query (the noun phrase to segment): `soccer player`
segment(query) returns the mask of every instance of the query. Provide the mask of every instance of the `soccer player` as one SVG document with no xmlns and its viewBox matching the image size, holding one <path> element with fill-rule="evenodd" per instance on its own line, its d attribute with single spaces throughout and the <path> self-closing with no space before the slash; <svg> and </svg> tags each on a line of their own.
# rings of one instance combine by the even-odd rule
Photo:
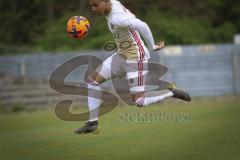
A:
<svg viewBox="0 0 240 160">
<path fill-rule="evenodd" d="M 88 105 L 90 113 L 89 120 L 86 125 L 74 131 L 80 134 L 85 133 L 98 132 L 98 109 L 100 105 L 101 100 L 101 96 L 100 92 L 96 95 L 93 90 L 101 91 L 100 84 L 107 80 L 120 75 L 124 73 L 129 83 L 130 93 L 133 100 L 137 107 L 142 107 L 147 106 L 151 104 L 157 103 L 168 97 L 172 97 L 184 100 L 185 101 L 190 101 L 191 99 L 188 93 L 185 92 L 174 87 L 170 87 L 168 92 L 164 94 L 153 96 L 147 96 L 145 89 L 146 76 L 148 72 L 148 62 L 150 55 L 148 50 L 152 51 L 156 51 L 161 50 L 164 46 L 164 42 L 160 42 L 155 45 L 152 34 L 147 24 L 139 19 L 127 9 L 117 0 L 89 0 L 89 3 L 93 11 L 97 13 L 100 16 L 105 16 L 108 22 L 109 28 L 117 45 L 117 49 L 115 53 L 110 57 L 106 59 L 100 67 L 93 73 L 89 76 L 88 81 Z M 141 37 L 145 40 L 147 47 L 145 45 Z"/>
</svg>

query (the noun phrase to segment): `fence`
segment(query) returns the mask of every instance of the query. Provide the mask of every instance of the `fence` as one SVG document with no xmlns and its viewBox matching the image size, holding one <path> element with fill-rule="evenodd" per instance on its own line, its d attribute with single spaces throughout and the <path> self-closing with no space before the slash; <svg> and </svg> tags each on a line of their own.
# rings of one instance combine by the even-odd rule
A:
<svg viewBox="0 0 240 160">
<path fill-rule="evenodd" d="M 168 47 L 159 53 L 151 53 L 151 62 L 163 64 L 169 68 L 168 73 L 162 77 L 167 81 L 174 82 L 181 88 L 183 88 L 189 92 L 194 96 L 216 96 L 229 94 L 240 93 L 240 46 L 236 45 L 227 44 L 223 45 L 207 45 L 185 46 L 176 46 Z M 65 62 L 75 57 L 83 55 L 93 55 L 103 60 L 113 53 L 107 53 L 103 51 L 90 51 L 86 52 L 76 52 L 60 54 L 53 54 L 49 53 L 28 55 L 6 56 L 0 56 L 0 75 L 11 75 L 15 77 L 24 76 L 36 80 L 43 79 L 47 80 L 52 72 Z M 66 80 L 75 83 L 79 83 L 83 78 L 86 67 L 77 69 L 68 76 Z M 0 96 L 5 97 L 9 97 L 7 94 L 3 95 L 3 91 L 7 91 L 6 87 L 9 86 L 2 83 Z M 40 88 L 45 88 L 45 90 L 41 96 L 50 95 L 49 87 L 46 85 Z M 111 87 L 111 82 L 107 82 L 102 86 L 107 87 Z M 26 87 L 22 87 L 19 93 L 23 94 Z M 39 92 L 36 87 L 32 87 L 35 92 Z M 0 97 L 1 102 L 4 99 Z M 28 94 L 33 94 L 32 91 Z"/>
</svg>

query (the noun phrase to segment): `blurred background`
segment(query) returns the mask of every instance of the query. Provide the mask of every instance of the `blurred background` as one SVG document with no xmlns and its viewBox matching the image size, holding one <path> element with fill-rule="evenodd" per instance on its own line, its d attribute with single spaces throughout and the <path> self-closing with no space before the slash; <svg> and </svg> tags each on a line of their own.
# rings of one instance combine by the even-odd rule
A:
<svg viewBox="0 0 240 160">
<path fill-rule="evenodd" d="M 46 1 L 34 0 L 11 0 L 0 2 L 0 18 L 1 22 L 0 31 L 0 53 L 11 54 L 15 53 L 43 51 L 59 52 L 64 51 L 102 49 L 103 44 L 107 41 L 112 40 L 112 36 L 108 30 L 105 18 L 94 17 L 91 13 L 87 0 L 73 0 L 70 2 L 62 0 L 50 0 Z M 121 2 L 135 14 L 139 18 L 147 22 L 151 29 L 156 40 L 164 39 L 168 45 L 185 44 L 197 44 L 220 43 L 232 43 L 234 35 L 240 32 L 240 9 L 239 2 L 235 0 L 205 0 L 201 1 L 195 0 L 188 0 L 184 1 L 176 0 L 160 0 L 162 1 L 154 0 L 121 0 Z M 92 27 L 90 34 L 86 39 L 80 42 L 75 40 L 69 39 L 66 35 L 65 31 L 67 19 L 75 15 L 82 15 L 86 17 L 90 20 Z"/>
<path fill-rule="evenodd" d="M 47 1 L 33 0 L 10 0 L 0 2 L 0 18 L 1 22 L 0 29 L 0 63 L 1 89 L 0 100 L 1 104 L 11 104 L 20 103 L 37 105 L 54 104 L 57 96 L 50 90 L 47 82 L 50 75 L 55 69 L 68 60 L 74 57 L 85 54 L 96 56 L 103 60 L 112 54 L 115 50 L 108 52 L 103 50 L 105 44 L 114 40 L 108 29 L 105 17 L 99 17 L 92 14 L 87 0 L 72 0 L 71 2 L 62 0 L 51 0 Z M 163 0 L 159 1 L 155 0 L 122 0 L 121 2 L 135 14 L 139 18 L 148 23 L 152 31 L 156 41 L 164 40 L 167 47 L 159 53 L 152 53 L 152 62 L 160 63 L 168 67 L 169 71 L 163 78 L 168 81 L 177 83 L 178 86 L 187 90 L 194 96 L 219 96 L 239 93 L 240 79 L 240 72 L 239 74 L 240 63 L 239 46 L 240 42 L 238 34 L 240 31 L 240 7 L 239 2 L 232 0 L 227 1 L 223 0 L 205 0 L 201 1 L 195 0 L 187 0 L 183 2 L 178 0 Z M 82 40 L 78 40 L 69 38 L 66 33 L 66 24 L 69 18 L 75 15 L 81 15 L 87 17 L 91 24 L 91 29 L 88 37 Z M 79 69 L 69 75 L 67 80 L 73 83 L 78 84 L 82 79 L 84 75 L 84 70 Z M 110 81 L 103 86 L 110 89 L 111 85 Z M 36 90 L 37 86 L 41 90 Z"/>
<path fill-rule="evenodd" d="M 55 117 L 53 107 L 63 99 L 74 99 L 76 106 L 85 107 L 87 102 L 85 97 L 65 95 L 56 92 L 49 87 L 48 81 L 51 73 L 61 65 L 71 59 L 83 55 L 93 55 L 103 60 L 110 56 L 115 51 L 105 51 L 103 45 L 114 40 L 108 29 L 105 17 L 99 17 L 92 14 L 87 0 L 50 0 L 46 1 L 40 0 L 9 0 L 0 2 L 0 137 L 0 154 L 3 159 L 77 159 L 81 158 L 86 159 L 150 159 L 188 159 L 239 159 L 240 155 L 239 151 L 240 145 L 239 137 L 240 133 L 239 125 L 240 99 L 240 1 L 234 0 L 119 0 L 139 18 L 146 22 L 152 30 L 155 41 L 164 40 L 167 47 L 158 53 L 151 53 L 151 62 L 163 64 L 169 68 L 168 72 L 161 78 L 167 81 L 176 83 L 179 88 L 183 88 L 193 96 L 193 100 L 190 104 L 172 99 L 140 111 L 144 113 L 154 113 L 158 110 L 176 114 L 187 113 L 191 114 L 192 122 L 139 123 L 121 122 L 118 116 L 126 113 L 139 112 L 138 108 L 130 107 L 124 104 L 109 114 L 101 118 L 103 131 L 99 136 L 79 137 L 72 134 L 72 130 L 79 126 L 80 122 L 63 122 Z M 69 18 L 76 15 L 84 16 L 90 20 L 91 27 L 89 35 L 83 40 L 69 39 L 66 33 L 66 24 Z M 82 81 L 87 66 L 74 70 L 64 81 L 77 85 Z M 112 82 L 103 83 L 103 88 L 112 92 Z"/>
</svg>

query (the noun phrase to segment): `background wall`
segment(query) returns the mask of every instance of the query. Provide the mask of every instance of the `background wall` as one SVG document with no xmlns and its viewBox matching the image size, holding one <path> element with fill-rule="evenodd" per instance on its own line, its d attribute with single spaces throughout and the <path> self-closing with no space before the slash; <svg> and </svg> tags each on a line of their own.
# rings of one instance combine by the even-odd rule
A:
<svg viewBox="0 0 240 160">
<path fill-rule="evenodd" d="M 182 88 L 186 90 L 193 96 L 217 96 L 231 94 L 240 93 L 240 72 L 240 47 L 236 45 L 197 45 L 193 46 L 169 46 L 159 53 L 152 53 L 151 62 L 159 63 L 167 66 L 169 71 L 161 78 L 169 82 L 175 82 L 179 88 Z M 0 101 L 8 103 L 18 102 L 29 103 L 49 103 L 56 99 L 57 94 L 52 91 L 48 85 L 48 79 L 51 73 L 61 65 L 74 57 L 85 55 L 93 55 L 103 60 L 112 54 L 100 50 L 98 51 L 75 52 L 60 54 L 50 54 L 52 53 L 8 56 L 0 56 L 0 72 L 2 76 L 1 84 L 1 90 L 5 92 L 0 92 Z M 78 85 L 83 79 L 87 67 L 83 67 L 75 70 L 64 81 Z M 110 89 L 112 86 L 110 80 L 102 85 L 106 89 Z M 34 100 L 33 95 L 36 95 Z M 20 90 L 19 93 L 15 91 Z"/>
</svg>

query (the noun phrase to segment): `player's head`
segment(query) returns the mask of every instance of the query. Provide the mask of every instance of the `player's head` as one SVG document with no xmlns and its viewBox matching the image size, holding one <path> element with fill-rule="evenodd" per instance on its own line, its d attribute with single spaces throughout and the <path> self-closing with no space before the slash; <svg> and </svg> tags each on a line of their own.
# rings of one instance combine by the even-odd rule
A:
<svg viewBox="0 0 240 160">
<path fill-rule="evenodd" d="M 102 15 L 106 14 L 104 15 L 108 14 L 108 11 L 109 13 L 111 9 L 111 5 L 110 0 L 89 0 L 89 4 L 91 7 L 92 11 L 97 13 L 98 15 Z"/>
</svg>

